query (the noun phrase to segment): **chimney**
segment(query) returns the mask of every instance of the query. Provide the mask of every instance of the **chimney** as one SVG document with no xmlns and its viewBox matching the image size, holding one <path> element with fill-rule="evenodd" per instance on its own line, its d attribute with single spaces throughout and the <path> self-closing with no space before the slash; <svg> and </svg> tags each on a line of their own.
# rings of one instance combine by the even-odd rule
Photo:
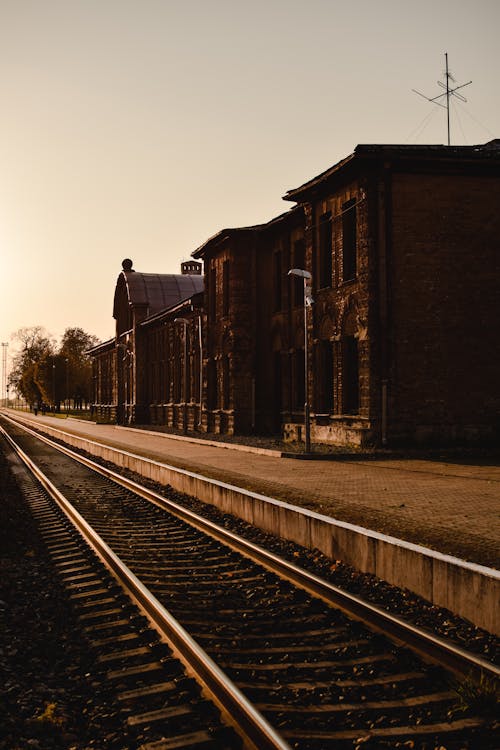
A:
<svg viewBox="0 0 500 750">
<path fill-rule="evenodd" d="M 181 263 L 181 271 L 183 275 L 202 275 L 202 265 L 199 261 L 191 260 L 187 261 Z"/>
<path fill-rule="evenodd" d="M 132 260 L 131 260 L 127 258 L 122 261 L 122 268 L 124 272 L 134 272 L 134 269 L 132 268 L 133 264 Z"/>
</svg>

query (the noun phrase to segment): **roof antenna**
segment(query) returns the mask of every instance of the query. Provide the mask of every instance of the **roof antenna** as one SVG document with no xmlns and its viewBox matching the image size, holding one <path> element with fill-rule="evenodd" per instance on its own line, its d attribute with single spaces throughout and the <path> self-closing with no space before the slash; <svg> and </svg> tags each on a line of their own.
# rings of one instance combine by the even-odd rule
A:
<svg viewBox="0 0 500 750">
<path fill-rule="evenodd" d="M 446 85 L 440 81 L 437 81 L 438 85 L 445 90 L 445 92 L 434 97 L 430 98 L 415 89 L 411 89 L 428 101 L 444 108 L 447 110 L 447 128 L 448 146 L 450 146 L 450 110 L 449 105 L 450 97 L 453 95 L 462 101 L 467 103 L 467 99 L 460 94 L 455 93 L 460 89 L 472 83 L 471 81 L 453 88 L 450 87 L 450 81 L 456 83 L 448 68 L 448 53 L 445 53 L 446 71 L 445 69 Z M 446 105 L 438 101 L 442 97 L 446 96 Z"/>
</svg>

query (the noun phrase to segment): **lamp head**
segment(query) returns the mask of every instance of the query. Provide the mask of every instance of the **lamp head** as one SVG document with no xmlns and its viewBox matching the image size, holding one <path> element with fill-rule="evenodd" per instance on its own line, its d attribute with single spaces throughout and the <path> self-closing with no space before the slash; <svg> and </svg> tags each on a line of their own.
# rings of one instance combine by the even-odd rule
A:
<svg viewBox="0 0 500 750">
<path fill-rule="evenodd" d="M 288 275 L 291 275 L 307 279 L 311 279 L 311 273 L 306 270 L 295 268 L 293 268 L 288 271 Z"/>
</svg>

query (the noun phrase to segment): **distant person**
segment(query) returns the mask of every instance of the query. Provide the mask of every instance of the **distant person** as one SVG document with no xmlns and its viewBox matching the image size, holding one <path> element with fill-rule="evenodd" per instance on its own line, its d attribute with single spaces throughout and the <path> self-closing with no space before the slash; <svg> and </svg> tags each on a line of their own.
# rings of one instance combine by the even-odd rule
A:
<svg viewBox="0 0 500 750">
<path fill-rule="evenodd" d="M 33 406 L 34 415 L 37 416 L 38 412 L 38 402 L 35 402 Z"/>
</svg>

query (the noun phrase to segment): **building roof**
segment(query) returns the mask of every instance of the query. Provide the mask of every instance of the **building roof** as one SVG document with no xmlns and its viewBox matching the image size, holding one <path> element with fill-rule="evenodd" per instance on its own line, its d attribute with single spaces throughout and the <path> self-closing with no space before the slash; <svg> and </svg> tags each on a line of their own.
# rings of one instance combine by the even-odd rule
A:
<svg viewBox="0 0 500 750">
<path fill-rule="evenodd" d="M 432 161 L 451 164 L 474 163 L 493 163 L 500 164 L 500 139 L 495 139 L 485 144 L 470 146 L 418 145 L 371 144 L 361 144 L 355 147 L 354 152 L 331 167 L 300 186 L 290 190 L 283 196 L 284 200 L 305 200 L 321 185 L 338 175 L 360 164 L 376 160 L 391 160 L 396 159 L 417 162 Z"/>
<path fill-rule="evenodd" d="M 123 261 L 123 270 L 118 278 L 114 301 L 113 316 L 117 318 L 119 296 L 125 287 L 129 307 L 147 307 L 147 316 L 153 315 L 161 311 L 174 306 L 202 291 L 204 286 L 203 276 L 199 274 L 166 274 L 144 273 L 133 270 L 131 261 Z"/>
<path fill-rule="evenodd" d="M 271 229 L 302 214 L 302 207 L 298 206 L 294 207 L 265 223 L 256 225 L 238 228 L 226 228 L 221 230 L 207 240 L 192 253 L 192 257 L 197 258 L 202 258 L 209 251 L 221 245 L 227 240 L 236 236 L 242 237 L 251 235 L 253 233 L 260 233 Z"/>
<path fill-rule="evenodd" d="M 100 343 L 94 346 L 87 350 L 85 350 L 84 354 L 92 356 L 96 356 L 97 354 L 101 354 L 107 351 L 114 349 L 116 342 L 115 337 L 106 341 Z"/>
<path fill-rule="evenodd" d="M 192 313 L 198 315 L 203 305 L 203 294 L 201 292 L 196 295 L 192 295 L 173 307 L 167 308 L 145 318 L 140 324 L 141 327 L 147 327 L 151 325 L 156 325 L 160 321 L 166 320 L 174 316 L 181 314 L 186 317 Z"/>
</svg>

